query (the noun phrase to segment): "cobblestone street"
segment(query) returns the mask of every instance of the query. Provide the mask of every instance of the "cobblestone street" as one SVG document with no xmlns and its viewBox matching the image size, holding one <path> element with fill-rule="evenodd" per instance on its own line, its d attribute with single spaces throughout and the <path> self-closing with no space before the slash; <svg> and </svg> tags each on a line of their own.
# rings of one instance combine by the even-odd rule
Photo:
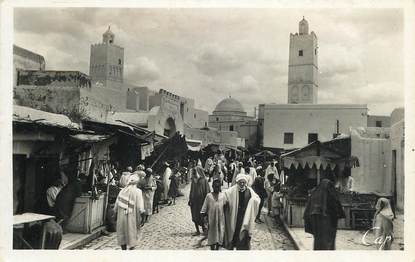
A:
<svg viewBox="0 0 415 262">
<path fill-rule="evenodd" d="M 177 198 L 175 205 L 167 206 L 163 206 L 158 214 L 154 214 L 141 230 L 139 237 L 139 244 L 135 249 L 150 250 L 171 250 L 210 249 L 206 244 L 206 240 L 202 242 L 202 246 L 198 247 L 198 240 L 202 237 L 195 237 L 190 235 L 195 231 L 191 218 L 190 209 L 187 204 L 190 185 L 186 185 L 182 190 L 184 196 Z M 284 231 L 282 226 L 278 225 L 273 219 L 264 214 L 261 216 L 265 223 L 261 224 L 256 224 L 251 243 L 253 250 L 291 250 L 295 248 Z M 102 236 L 96 239 L 79 249 L 109 250 L 120 249 L 117 243 L 115 231 L 108 236 Z"/>
</svg>

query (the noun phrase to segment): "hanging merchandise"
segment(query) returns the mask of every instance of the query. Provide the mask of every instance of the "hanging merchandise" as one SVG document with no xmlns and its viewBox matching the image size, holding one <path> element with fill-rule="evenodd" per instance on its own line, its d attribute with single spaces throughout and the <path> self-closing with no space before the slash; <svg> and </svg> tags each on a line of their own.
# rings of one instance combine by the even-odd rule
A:
<svg viewBox="0 0 415 262">
<path fill-rule="evenodd" d="M 151 155 L 151 154 L 154 150 L 154 148 L 153 143 L 151 143 L 147 145 L 141 145 L 141 160 L 145 160 L 145 158 L 146 158 Z"/>
</svg>

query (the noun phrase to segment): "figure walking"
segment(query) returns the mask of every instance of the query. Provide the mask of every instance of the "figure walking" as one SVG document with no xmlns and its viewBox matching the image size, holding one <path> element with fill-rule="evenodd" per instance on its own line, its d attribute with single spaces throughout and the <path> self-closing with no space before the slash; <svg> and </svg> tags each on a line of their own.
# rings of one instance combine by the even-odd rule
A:
<svg viewBox="0 0 415 262">
<path fill-rule="evenodd" d="M 345 214 L 334 187 L 333 183 L 329 179 L 325 178 L 321 180 L 320 184 L 311 191 L 304 213 L 304 217 L 305 231 L 312 234 L 314 237 L 314 250 L 335 250 L 335 243 L 338 219 L 344 218 Z"/>
<path fill-rule="evenodd" d="M 228 205 L 225 206 L 225 219 L 226 223 L 225 230 L 224 246 L 228 249 L 249 250 L 250 246 L 251 237 L 255 224 L 255 220 L 258 210 L 260 202 L 260 198 L 253 190 L 253 189 L 247 186 L 248 180 L 248 176 L 244 174 L 239 174 L 236 178 L 236 184 L 224 192 Z"/>
<path fill-rule="evenodd" d="M 203 205 L 201 210 L 201 214 L 207 216 L 208 223 L 208 241 L 207 245 L 209 245 L 211 250 L 219 250 L 219 247 L 223 245 L 223 241 L 224 237 L 225 227 L 224 206 L 226 202 L 225 196 L 221 191 L 221 180 L 214 180 L 212 184 L 213 192 L 209 193 L 206 197 Z"/>
<path fill-rule="evenodd" d="M 192 220 L 195 224 L 196 232 L 191 235 L 195 236 L 200 235 L 199 225 L 205 232 L 205 228 L 202 217 L 200 213 L 205 199 L 207 194 L 210 192 L 210 188 L 202 167 L 197 166 L 195 169 L 196 170 L 193 174 L 189 197 L 189 201 L 188 204 L 191 208 Z"/>
<path fill-rule="evenodd" d="M 142 192 L 137 186 L 140 178 L 136 175 L 131 175 L 127 186 L 121 190 L 117 198 L 114 208 L 114 210 L 117 216 L 117 240 L 122 249 L 122 250 L 126 250 L 129 246 L 131 250 L 137 245 L 138 239 L 138 234 L 140 229 L 141 221 L 141 215 L 144 211 L 144 205 L 143 201 Z"/>
</svg>

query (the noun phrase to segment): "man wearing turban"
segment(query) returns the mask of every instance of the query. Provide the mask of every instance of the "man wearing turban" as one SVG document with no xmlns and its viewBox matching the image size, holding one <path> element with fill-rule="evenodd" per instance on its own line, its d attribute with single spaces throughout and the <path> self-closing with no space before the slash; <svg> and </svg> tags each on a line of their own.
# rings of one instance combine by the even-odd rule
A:
<svg viewBox="0 0 415 262">
<path fill-rule="evenodd" d="M 235 179 L 237 183 L 224 192 L 227 204 L 225 207 L 225 232 L 224 245 L 226 249 L 249 250 L 250 248 L 250 242 L 253 230 L 255 225 L 254 221 L 258 212 L 260 200 L 259 196 L 256 194 L 252 188 L 247 186 L 249 178 L 246 174 L 238 174 Z"/>
</svg>

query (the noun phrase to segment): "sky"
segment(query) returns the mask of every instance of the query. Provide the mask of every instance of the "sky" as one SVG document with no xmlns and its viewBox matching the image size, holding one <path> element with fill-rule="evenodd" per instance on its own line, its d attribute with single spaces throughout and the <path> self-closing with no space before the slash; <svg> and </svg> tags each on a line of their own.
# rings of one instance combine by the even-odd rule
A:
<svg viewBox="0 0 415 262">
<path fill-rule="evenodd" d="M 344 103 L 367 104 L 371 115 L 389 115 L 395 107 L 404 107 L 404 94 L 403 9 L 282 9 L 275 8 L 261 9 L 141 9 L 69 8 L 17 8 L 14 14 L 14 44 L 45 56 L 47 70 L 76 70 L 89 74 L 90 45 L 102 42 L 102 35 L 110 25 L 115 37 L 115 44 L 124 47 L 124 82 L 157 90 L 163 88 L 178 95 L 194 98 L 196 107 L 212 112 L 217 103 L 230 95 L 240 101 L 249 115 L 253 115 L 254 108 L 263 103 L 286 104 L 287 100 L 289 34 L 298 32 L 298 23 L 304 15 L 309 24 L 310 31 L 314 31 L 318 37 L 319 55 L 318 61 L 319 73 L 318 104 Z"/>
</svg>

